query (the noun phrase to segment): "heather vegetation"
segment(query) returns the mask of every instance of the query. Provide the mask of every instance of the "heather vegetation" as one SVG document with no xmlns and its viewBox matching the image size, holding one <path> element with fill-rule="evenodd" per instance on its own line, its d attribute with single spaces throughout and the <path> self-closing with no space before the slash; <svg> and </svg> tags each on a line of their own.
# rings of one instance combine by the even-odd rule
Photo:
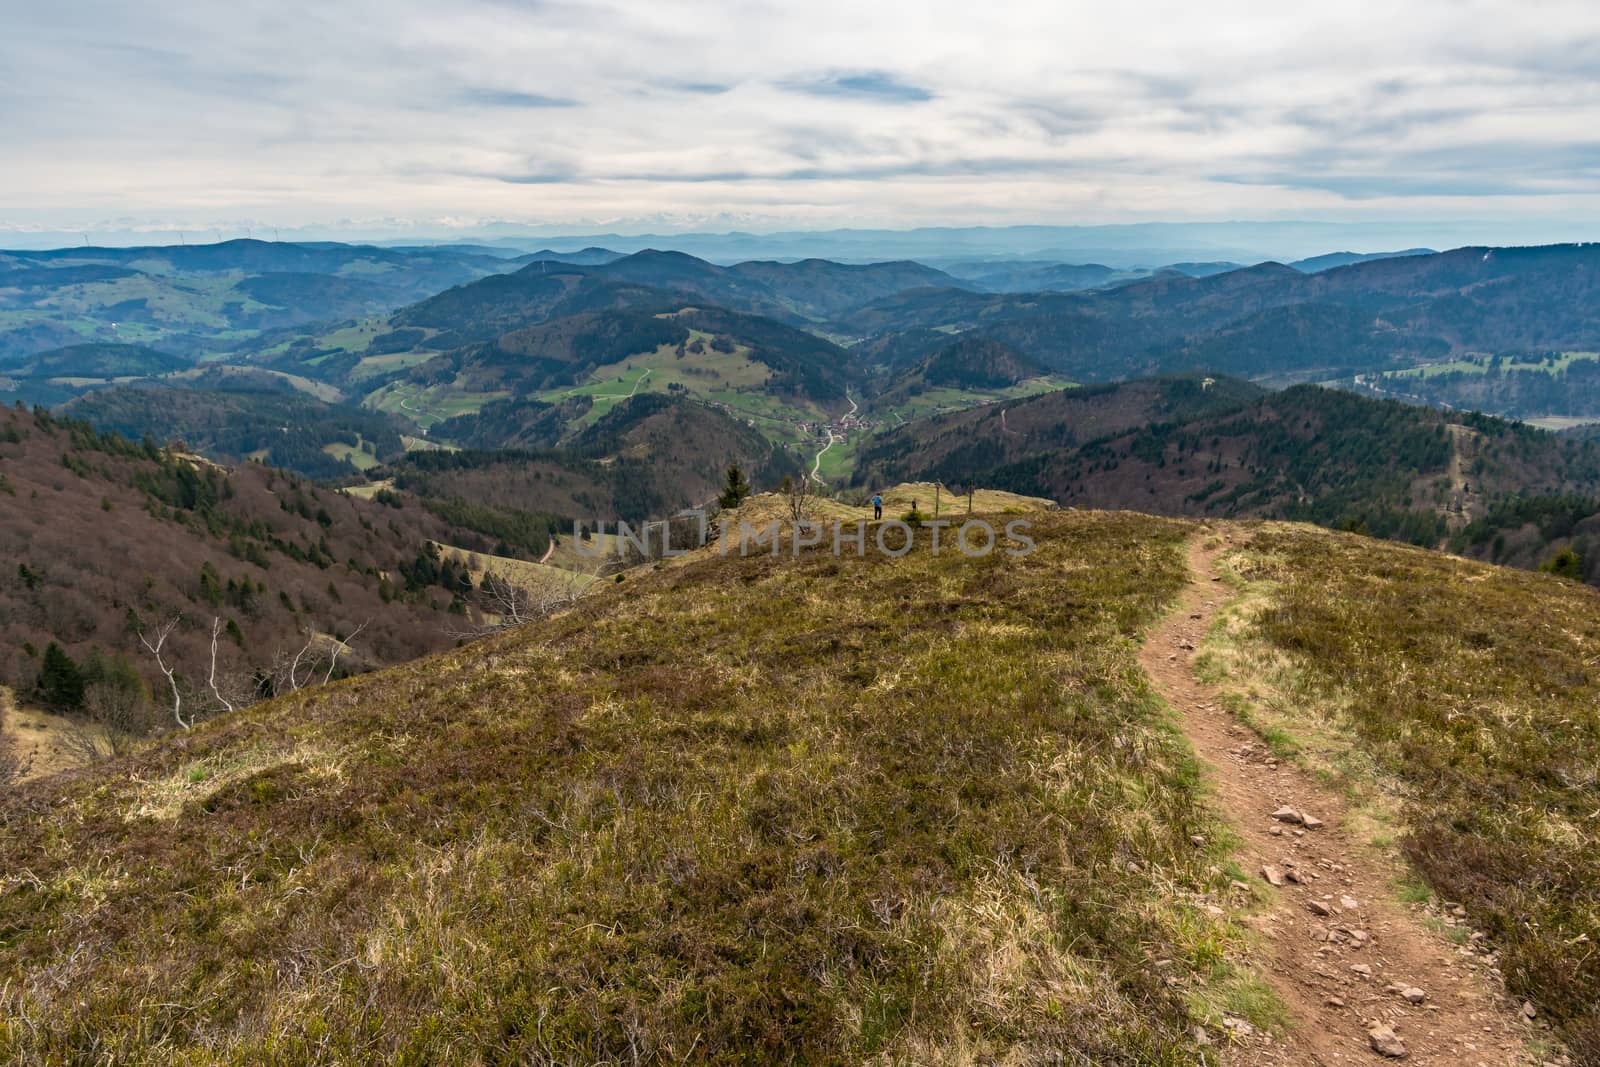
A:
<svg viewBox="0 0 1600 1067">
<path fill-rule="evenodd" d="M 10 1060 L 391 1060 L 826 1062 L 1038 1059 L 1135 1064 L 1212 1062 L 1194 1026 L 1216 1027 L 1224 1010 L 1270 1024 L 1277 1014 L 1242 960 L 1244 942 L 1223 915 L 1230 874 L 1212 842 L 1226 839 L 1207 811 L 1191 755 L 1135 664 L 1138 637 L 1184 582 L 1184 524 L 1129 515 L 1042 516 L 1031 557 L 910 556 L 717 558 L 630 576 L 555 619 L 433 659 L 287 697 L 198 728 L 183 744 L 145 751 L 105 777 L 35 782 L 0 799 L 0 1053 Z"/>
</svg>

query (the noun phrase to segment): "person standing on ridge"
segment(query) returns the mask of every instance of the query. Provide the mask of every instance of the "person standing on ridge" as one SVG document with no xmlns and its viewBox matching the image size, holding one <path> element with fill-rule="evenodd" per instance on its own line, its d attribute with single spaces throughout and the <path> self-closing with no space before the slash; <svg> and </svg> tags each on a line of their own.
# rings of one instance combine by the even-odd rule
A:
<svg viewBox="0 0 1600 1067">
<path fill-rule="evenodd" d="M 882 500 L 881 495 L 875 494 L 872 498 L 872 503 L 874 510 L 874 520 L 881 520 L 882 514 Z"/>
</svg>

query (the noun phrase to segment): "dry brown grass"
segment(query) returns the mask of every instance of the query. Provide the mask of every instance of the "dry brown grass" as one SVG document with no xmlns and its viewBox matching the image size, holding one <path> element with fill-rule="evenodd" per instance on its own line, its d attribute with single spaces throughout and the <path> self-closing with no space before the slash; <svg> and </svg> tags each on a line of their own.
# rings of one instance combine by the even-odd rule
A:
<svg viewBox="0 0 1600 1067">
<path fill-rule="evenodd" d="M 28 784 L 0 804 L 0 1058 L 16 1062 L 598 1062 L 683 1059 L 719 1062 L 1023 1062 L 1199 1064 L 1192 1026 L 1205 1020 L 1239 943 L 1212 903 L 1227 894 L 1221 856 L 1193 847 L 1190 834 L 1217 840 L 1189 752 L 1136 668 L 1137 638 L 1182 585 L 1184 525 L 1135 515 L 1041 515 L 1039 550 L 1029 557 L 785 558 L 713 559 L 628 577 L 547 624 L 398 669 L 322 687 L 205 724 L 180 740 L 66 781 Z"/>
</svg>

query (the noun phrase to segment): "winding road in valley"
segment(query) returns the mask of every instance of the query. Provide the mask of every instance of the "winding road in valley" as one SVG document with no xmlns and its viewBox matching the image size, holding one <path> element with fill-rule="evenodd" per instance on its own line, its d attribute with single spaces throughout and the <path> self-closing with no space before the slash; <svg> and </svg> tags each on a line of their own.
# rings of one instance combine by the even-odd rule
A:
<svg viewBox="0 0 1600 1067">
<path fill-rule="evenodd" d="M 815 481 L 821 483 L 825 481 L 820 475 L 820 463 L 823 456 L 834 444 L 844 439 L 842 433 L 836 436 L 831 424 L 827 430 L 828 436 L 828 442 L 815 454 L 813 467 L 810 477 Z M 849 418 L 855 415 L 859 407 L 847 390 L 846 396 L 852 407 L 845 417 Z"/>
</svg>

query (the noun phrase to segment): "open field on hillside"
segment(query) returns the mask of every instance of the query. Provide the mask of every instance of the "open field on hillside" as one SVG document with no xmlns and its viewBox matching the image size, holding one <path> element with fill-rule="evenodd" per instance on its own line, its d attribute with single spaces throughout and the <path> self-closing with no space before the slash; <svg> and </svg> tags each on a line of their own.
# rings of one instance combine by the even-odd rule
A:
<svg viewBox="0 0 1600 1067">
<path fill-rule="evenodd" d="M 30 784 L 0 800 L 0 1059 L 222 1062 L 377 1059 L 393 1062 L 674 1060 L 809 1063 L 1034 1061 L 1198 1065 L 1215 1057 L 1194 1035 L 1234 1012 L 1270 1025 L 1277 1014 L 1241 960 L 1243 936 L 1228 920 L 1232 877 L 1212 823 L 1186 746 L 1147 688 L 1133 655 L 1141 632 L 1183 584 L 1186 524 L 1129 515 L 1052 514 L 1032 556 L 781 559 L 713 560 L 626 577 L 564 617 L 409 666 L 304 692 L 225 718 L 90 777 Z"/>
<path fill-rule="evenodd" d="M 985 388 L 963 389 L 951 387 L 931 388 L 904 402 L 871 408 L 870 416 L 890 424 L 897 424 L 940 413 L 961 410 L 983 404 L 1036 395 L 1074 386 L 1068 379 L 1048 376 L 1029 379 L 1003 389 L 989 389 Z"/>
<path fill-rule="evenodd" d="M 343 400 L 343 395 L 337 387 L 302 376 L 275 370 L 245 365 L 233 365 L 221 363 L 206 363 L 189 370 L 175 373 L 166 377 L 177 379 L 193 379 L 218 371 L 237 371 L 242 374 L 270 376 L 285 382 L 301 392 L 327 403 L 335 403 Z"/>
<path fill-rule="evenodd" d="M 883 501 L 884 519 L 896 519 L 915 508 L 933 518 L 937 504 L 941 518 L 963 518 L 969 510 L 969 498 L 929 482 L 903 483 L 877 490 Z M 971 494 L 971 512 L 978 516 L 1009 516 L 1048 511 L 1054 507 L 1053 501 L 999 490 L 980 489 Z M 821 523 L 867 521 L 872 519 L 871 490 L 860 490 L 842 497 L 815 497 L 808 504 L 808 512 L 813 520 Z M 746 499 L 730 518 L 735 523 L 763 524 L 774 519 L 789 520 L 787 497 L 775 492 L 755 494 Z"/>
<path fill-rule="evenodd" d="M 481 552 L 473 552 L 456 546 L 440 543 L 438 547 L 445 558 L 454 558 L 466 565 L 475 584 L 481 582 L 486 575 L 493 573 L 516 585 L 535 590 L 552 586 L 580 590 L 594 582 L 594 576 L 577 568 L 568 568 L 550 563 L 540 563 Z M 605 541 L 609 542 L 613 539 L 608 534 Z M 601 551 L 598 545 L 594 551 Z"/>
<path fill-rule="evenodd" d="M 507 398 L 511 393 L 504 391 L 473 393 L 460 392 L 448 385 L 422 387 L 409 382 L 398 381 L 390 383 L 370 394 L 362 401 L 362 405 L 372 409 L 401 415 L 413 421 L 425 431 L 437 423 L 457 415 L 475 413 L 490 401 Z"/>
<path fill-rule="evenodd" d="M 24 779 L 40 778 L 78 765 L 67 749 L 66 739 L 74 724 L 68 719 L 41 709 L 19 704 L 12 690 L 0 685 L 0 730 L 9 733 L 22 764 Z"/>
<path fill-rule="evenodd" d="M 1557 432 L 1600 423 L 1600 417 L 1594 416 L 1561 416 L 1553 415 L 1536 418 L 1527 418 L 1520 420 L 1538 428 Z"/>
<path fill-rule="evenodd" d="M 1563 352 L 1553 359 L 1530 359 L 1512 356 L 1501 357 L 1498 364 L 1493 363 L 1496 357 L 1484 354 L 1470 355 L 1446 362 L 1426 364 L 1418 367 L 1386 371 L 1380 376 L 1390 379 L 1401 379 L 1415 377 L 1427 378 L 1449 373 L 1483 374 L 1496 364 L 1502 372 L 1541 371 L 1552 374 L 1566 370 L 1575 362 L 1600 360 L 1600 352 Z"/>
<path fill-rule="evenodd" d="M 337 328 L 316 337 L 317 347 L 323 349 L 338 349 L 351 352 L 363 352 L 373 339 L 388 329 L 387 320 L 380 317 L 367 317 Z"/>
<path fill-rule="evenodd" d="M 349 462 L 358 469 L 364 471 L 380 465 L 378 458 L 370 452 L 361 447 L 342 443 L 333 443 L 323 446 L 323 451 L 332 458 Z"/>
<path fill-rule="evenodd" d="M 369 500 L 375 497 L 378 492 L 393 488 L 393 479 L 383 479 L 362 485 L 348 486 L 338 491 L 360 499 Z"/>
<path fill-rule="evenodd" d="M 754 423 L 762 432 L 779 441 L 796 445 L 808 440 L 796 428 L 801 421 L 826 422 L 827 416 L 820 408 L 765 394 L 761 391 L 772 375 L 771 367 L 749 358 L 750 347 L 735 343 L 731 352 L 718 352 L 709 348 L 714 336 L 701 330 L 690 330 L 692 340 L 708 345 L 702 352 L 689 351 L 679 358 L 676 345 L 665 345 L 652 352 L 631 356 L 620 362 L 596 368 L 588 383 L 538 394 L 539 399 L 555 403 L 575 395 L 591 395 L 596 403 L 577 425 L 591 425 L 624 398 L 643 392 L 665 392 L 677 389 L 690 396 L 723 407 L 736 417 Z"/>
<path fill-rule="evenodd" d="M 775 492 L 750 495 L 734 512 L 724 512 L 716 518 L 722 530 L 718 541 L 703 551 L 708 554 L 725 551 L 737 555 L 744 541 L 744 527 L 749 526 L 759 542 L 770 524 L 777 521 L 782 529 L 782 553 L 791 551 L 790 503 L 786 496 Z M 926 482 L 901 484 L 881 490 L 884 521 L 897 520 L 915 508 L 928 518 L 933 518 L 937 501 L 940 518 L 959 526 L 968 516 L 968 497 L 955 495 Z M 807 502 L 806 511 L 811 520 L 823 527 L 823 543 L 831 545 L 833 522 L 841 523 L 842 536 L 853 535 L 857 524 L 872 525 L 871 491 L 856 491 L 836 497 L 816 497 Z M 1014 517 L 1040 518 L 1055 506 L 1052 501 L 995 490 L 979 490 L 972 495 L 971 516 L 988 521 L 1005 546 L 1004 525 Z M 889 533 L 885 542 L 897 547 L 901 542 L 900 533 Z M 953 545 L 954 531 L 945 530 L 941 543 Z M 757 551 L 772 552 L 771 544 L 763 544 Z M 692 556 L 678 561 L 682 564 L 692 561 Z"/>
<path fill-rule="evenodd" d="M 460 451 L 457 446 L 450 444 L 410 435 L 402 434 L 401 439 L 407 451 Z"/>
</svg>

